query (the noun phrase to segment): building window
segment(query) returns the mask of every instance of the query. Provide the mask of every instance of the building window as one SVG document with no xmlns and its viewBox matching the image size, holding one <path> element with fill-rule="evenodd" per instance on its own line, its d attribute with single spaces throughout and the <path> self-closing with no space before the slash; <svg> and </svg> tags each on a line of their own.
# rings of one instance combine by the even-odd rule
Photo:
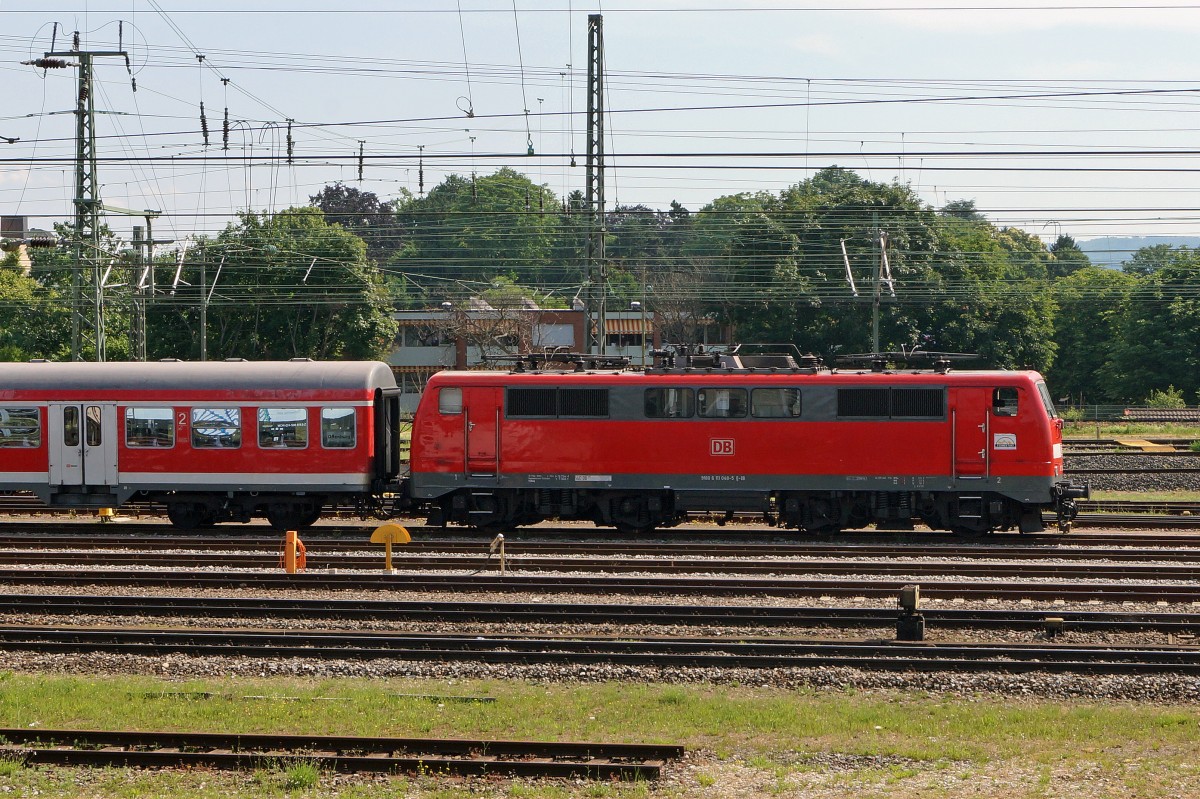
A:
<svg viewBox="0 0 1200 799">
<path fill-rule="evenodd" d="M 321 424 L 322 446 L 326 448 L 352 448 L 356 446 L 356 415 L 354 407 L 329 407 L 321 409 Z"/>
<path fill-rule="evenodd" d="M 130 407 L 125 410 L 125 424 L 126 446 L 130 448 L 159 447 L 173 447 L 175 442 L 174 409 L 169 407 L 162 408 Z"/>
<path fill-rule="evenodd" d="M 237 448 L 241 446 L 242 434 L 240 416 L 240 408 L 193 408 L 191 413 L 192 423 L 191 443 L 193 448 Z"/>
<path fill-rule="evenodd" d="M 704 388 L 697 391 L 697 399 L 698 415 L 702 417 L 715 418 L 738 418 L 745 417 L 747 413 L 746 389 L 734 388 Z"/>
<path fill-rule="evenodd" d="M 751 391 L 751 414 L 757 418 L 797 418 L 801 416 L 802 407 L 800 390 L 792 388 L 756 388 Z"/>
<path fill-rule="evenodd" d="M 25 447 L 38 447 L 41 443 L 40 409 L 34 408 L 0 408 L 0 447 L 8 448 Z"/>
<path fill-rule="evenodd" d="M 306 408 L 259 408 L 257 412 L 258 426 L 258 443 L 261 448 L 302 448 L 307 447 L 308 412 Z"/>
</svg>

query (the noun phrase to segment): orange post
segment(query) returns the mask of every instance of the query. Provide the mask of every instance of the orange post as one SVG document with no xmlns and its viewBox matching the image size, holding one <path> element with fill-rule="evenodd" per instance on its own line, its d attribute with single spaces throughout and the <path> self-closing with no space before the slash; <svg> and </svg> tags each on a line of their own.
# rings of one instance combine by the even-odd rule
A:
<svg viewBox="0 0 1200 799">
<path fill-rule="evenodd" d="M 286 572 L 292 575 L 305 569 L 306 562 L 306 548 L 295 530 L 287 530 L 285 536 L 283 558 L 283 565 Z"/>
</svg>

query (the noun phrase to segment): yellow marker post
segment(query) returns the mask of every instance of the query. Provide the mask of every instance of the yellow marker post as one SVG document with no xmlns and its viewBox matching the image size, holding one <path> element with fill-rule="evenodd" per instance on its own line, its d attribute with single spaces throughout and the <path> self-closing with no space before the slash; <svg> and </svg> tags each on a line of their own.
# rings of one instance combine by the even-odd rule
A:
<svg viewBox="0 0 1200 799">
<path fill-rule="evenodd" d="M 380 526 L 371 534 L 371 543 L 385 543 L 385 570 L 393 571 L 392 558 L 392 545 L 409 543 L 412 538 L 404 526 L 393 523 L 388 523 Z"/>
</svg>

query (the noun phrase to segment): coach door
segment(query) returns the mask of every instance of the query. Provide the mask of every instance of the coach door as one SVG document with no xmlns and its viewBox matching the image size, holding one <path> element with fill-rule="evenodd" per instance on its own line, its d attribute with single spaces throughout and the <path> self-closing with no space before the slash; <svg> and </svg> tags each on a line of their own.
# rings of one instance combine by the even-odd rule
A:
<svg viewBox="0 0 1200 799">
<path fill-rule="evenodd" d="M 467 474 L 480 475 L 497 475 L 498 469 L 501 402 L 501 389 L 464 387 L 463 394 L 466 448 L 465 452 L 466 458 L 465 469 Z"/>
<path fill-rule="evenodd" d="M 50 457 L 49 478 L 50 486 L 112 487 L 117 484 L 117 416 L 115 404 L 93 403 L 51 403 L 49 408 L 48 440 Z"/>
<path fill-rule="evenodd" d="M 958 388 L 954 393 L 952 409 L 952 426 L 954 442 L 954 472 L 957 479 L 982 479 L 988 475 L 988 455 L 987 442 L 991 391 L 987 388 Z"/>
</svg>

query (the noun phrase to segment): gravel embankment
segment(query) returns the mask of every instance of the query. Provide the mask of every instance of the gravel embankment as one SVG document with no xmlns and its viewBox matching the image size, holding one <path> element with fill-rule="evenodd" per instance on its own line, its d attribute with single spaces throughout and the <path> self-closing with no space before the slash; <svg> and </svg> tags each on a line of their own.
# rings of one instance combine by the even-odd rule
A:
<svg viewBox="0 0 1200 799">
<path fill-rule="evenodd" d="M 1145 473 L 1150 469 L 1200 469 L 1200 456 L 1141 454 L 1101 454 L 1068 455 L 1064 457 L 1064 466 L 1067 476 L 1071 476 L 1073 470 L 1084 469 L 1109 469 L 1122 470 L 1122 474 L 1081 475 L 1076 479 L 1089 481 L 1093 491 L 1166 491 L 1177 490 L 1200 491 L 1200 471 L 1189 473 L 1157 474 Z"/>
</svg>

